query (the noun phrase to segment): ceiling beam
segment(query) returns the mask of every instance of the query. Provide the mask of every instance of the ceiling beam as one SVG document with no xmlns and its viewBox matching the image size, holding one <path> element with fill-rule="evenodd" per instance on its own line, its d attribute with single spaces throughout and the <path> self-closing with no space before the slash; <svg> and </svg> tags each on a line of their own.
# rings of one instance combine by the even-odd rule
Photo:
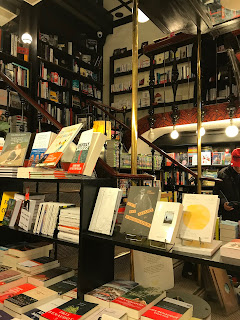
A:
<svg viewBox="0 0 240 320">
<path fill-rule="evenodd" d="M 124 6 L 122 4 L 108 11 L 111 13 L 113 13 L 113 12 L 118 10 L 119 9 L 120 9 Z M 127 5 L 129 4 L 132 3 L 132 0 L 129 0 L 124 3 Z"/>
</svg>

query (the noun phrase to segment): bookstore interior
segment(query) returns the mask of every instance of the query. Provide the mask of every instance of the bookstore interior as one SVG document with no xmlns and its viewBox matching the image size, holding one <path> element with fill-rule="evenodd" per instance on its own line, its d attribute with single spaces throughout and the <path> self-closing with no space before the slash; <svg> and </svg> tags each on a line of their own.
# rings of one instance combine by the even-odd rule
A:
<svg viewBox="0 0 240 320">
<path fill-rule="evenodd" d="M 240 0 L 0 0 L 0 319 L 5 320 L 15 319 L 34 320 L 170 320 L 240 320 L 240 52 Z"/>
</svg>

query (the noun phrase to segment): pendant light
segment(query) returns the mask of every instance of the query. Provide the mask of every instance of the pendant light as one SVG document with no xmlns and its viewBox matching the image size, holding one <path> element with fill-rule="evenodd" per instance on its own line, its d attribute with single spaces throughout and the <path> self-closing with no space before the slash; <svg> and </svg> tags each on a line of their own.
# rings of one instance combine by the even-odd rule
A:
<svg viewBox="0 0 240 320">
<path fill-rule="evenodd" d="M 173 140 L 174 138 L 174 140 L 178 138 L 179 136 L 178 130 L 177 132 L 175 125 L 174 127 L 173 125 L 173 130 L 170 135 Z"/>
<path fill-rule="evenodd" d="M 230 125 L 226 128 L 225 132 L 228 137 L 233 137 L 237 136 L 237 135 L 239 131 L 238 127 L 234 125 L 233 124 L 233 119 L 230 119 Z"/>
</svg>

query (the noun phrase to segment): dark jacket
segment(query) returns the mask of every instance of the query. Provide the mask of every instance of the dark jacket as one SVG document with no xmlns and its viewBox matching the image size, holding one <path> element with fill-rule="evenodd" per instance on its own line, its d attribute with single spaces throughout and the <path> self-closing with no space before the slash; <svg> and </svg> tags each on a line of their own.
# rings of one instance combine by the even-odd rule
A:
<svg viewBox="0 0 240 320">
<path fill-rule="evenodd" d="M 240 174 L 239 174 L 230 166 L 227 167 L 222 169 L 218 172 L 218 178 L 224 180 L 221 182 L 216 182 L 214 187 L 213 194 L 215 194 L 219 195 L 220 199 L 219 215 L 222 215 L 223 220 L 227 220 L 236 221 L 240 220 L 240 210 L 238 210 L 234 209 L 230 211 L 226 211 L 224 208 L 224 204 L 225 202 L 236 201 L 240 202 Z M 220 193 L 220 189 L 222 191 L 226 198 Z"/>
</svg>

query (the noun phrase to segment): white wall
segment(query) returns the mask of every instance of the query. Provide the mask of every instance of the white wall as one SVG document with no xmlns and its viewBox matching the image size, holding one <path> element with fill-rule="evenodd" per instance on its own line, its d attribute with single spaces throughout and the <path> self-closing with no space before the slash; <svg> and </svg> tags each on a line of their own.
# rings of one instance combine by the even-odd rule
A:
<svg viewBox="0 0 240 320">
<path fill-rule="evenodd" d="M 107 36 L 106 42 L 104 46 L 103 55 L 103 85 L 104 83 L 103 92 L 103 103 L 109 105 L 109 90 L 110 58 L 113 54 L 114 49 L 127 47 L 128 50 L 132 49 L 132 25 L 133 24 L 129 23 L 122 26 L 117 27 L 113 29 L 113 34 Z M 141 47 L 141 43 L 147 41 L 152 44 L 153 40 L 163 37 L 163 33 L 150 21 L 143 24 L 139 23 L 139 48 Z"/>
</svg>

